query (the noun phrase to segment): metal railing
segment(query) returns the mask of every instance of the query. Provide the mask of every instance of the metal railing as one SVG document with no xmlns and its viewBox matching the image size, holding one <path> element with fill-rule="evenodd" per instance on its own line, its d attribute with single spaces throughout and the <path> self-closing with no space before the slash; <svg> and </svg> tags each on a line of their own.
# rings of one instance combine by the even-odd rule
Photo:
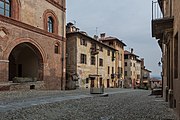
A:
<svg viewBox="0 0 180 120">
<path fill-rule="evenodd" d="M 161 19 L 164 17 L 160 6 L 159 7 L 159 2 L 156 0 L 157 1 L 152 1 L 152 20 Z"/>
</svg>

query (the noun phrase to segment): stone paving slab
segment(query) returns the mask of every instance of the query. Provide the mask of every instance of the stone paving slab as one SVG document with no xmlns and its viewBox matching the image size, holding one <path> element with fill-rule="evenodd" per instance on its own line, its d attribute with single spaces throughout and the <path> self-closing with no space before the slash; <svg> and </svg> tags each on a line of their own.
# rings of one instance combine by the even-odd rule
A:
<svg viewBox="0 0 180 120">
<path fill-rule="evenodd" d="M 36 104 L 26 108 L 20 108 L 20 109 L 3 112 L 0 112 L 0 120 L 176 120 L 176 118 L 174 114 L 172 109 L 168 108 L 168 103 L 164 102 L 162 98 L 160 98 L 153 96 L 149 96 L 150 92 L 151 91 L 133 90 L 125 90 L 124 92 L 122 91 L 118 92 L 116 91 L 112 91 L 111 90 L 112 94 L 111 93 L 106 97 L 101 97 L 98 95 L 91 97 L 82 96 L 85 98 L 70 99 L 68 100 L 59 101 L 58 103 L 58 98 L 57 97 L 56 102 L 44 104 L 40 104 L 38 105 Z M 40 101 L 43 102 L 47 102 L 45 101 Z M 71 98 L 73 97 L 68 97 Z"/>
</svg>

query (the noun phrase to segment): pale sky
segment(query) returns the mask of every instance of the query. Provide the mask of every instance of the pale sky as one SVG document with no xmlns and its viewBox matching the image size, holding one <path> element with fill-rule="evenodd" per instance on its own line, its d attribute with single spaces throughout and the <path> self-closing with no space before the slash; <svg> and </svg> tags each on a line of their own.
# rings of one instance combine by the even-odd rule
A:
<svg viewBox="0 0 180 120">
<path fill-rule="evenodd" d="M 111 36 L 116 37 L 122 40 L 127 45 L 126 50 L 130 50 L 130 48 L 134 48 L 134 53 L 138 55 L 141 58 L 145 58 L 145 64 L 146 68 L 152 71 L 152 75 L 160 76 L 161 69 L 158 65 L 158 63 L 161 59 L 161 52 L 156 40 L 151 37 L 151 6 L 152 0 L 67 0 L 67 22 L 75 23 L 76 27 L 80 28 L 80 30 L 85 31 L 92 37 L 97 33 L 98 35 L 101 33 L 106 33 L 107 36 Z"/>
</svg>

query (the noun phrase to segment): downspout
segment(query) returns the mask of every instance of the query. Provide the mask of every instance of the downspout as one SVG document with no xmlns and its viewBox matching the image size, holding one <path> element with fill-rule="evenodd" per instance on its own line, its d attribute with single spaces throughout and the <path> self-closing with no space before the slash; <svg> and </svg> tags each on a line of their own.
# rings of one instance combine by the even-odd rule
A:
<svg viewBox="0 0 180 120">
<path fill-rule="evenodd" d="M 65 76 L 66 74 L 65 75 L 66 71 L 66 66 L 65 68 L 66 64 L 66 60 L 65 62 L 66 58 L 65 56 L 66 48 L 65 47 L 66 43 L 66 39 L 65 35 L 66 37 L 65 32 L 65 17 L 66 11 L 64 11 L 62 15 L 62 22 L 63 20 L 62 25 L 62 60 L 61 58 L 62 62 L 62 66 L 61 71 L 62 71 L 61 84 L 61 89 L 64 90 L 65 90 L 66 82 Z M 65 0 L 64 1 L 63 6 L 65 6 Z"/>
</svg>

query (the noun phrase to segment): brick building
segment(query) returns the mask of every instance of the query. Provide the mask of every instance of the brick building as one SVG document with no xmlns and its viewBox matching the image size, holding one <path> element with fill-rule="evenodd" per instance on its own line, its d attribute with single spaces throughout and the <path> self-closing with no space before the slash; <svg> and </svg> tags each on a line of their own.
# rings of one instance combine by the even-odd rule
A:
<svg viewBox="0 0 180 120">
<path fill-rule="evenodd" d="M 61 89 L 65 88 L 65 58 L 66 41 L 65 36 L 65 21 L 66 15 L 65 0 L 4 0 L 0 0 L 0 90 L 26 89 Z"/>
<path fill-rule="evenodd" d="M 174 109 L 174 110 L 177 114 L 177 115 L 180 119 L 180 93 L 179 95 L 180 87 L 180 79 L 179 81 L 180 75 L 180 69 L 179 71 L 180 66 L 179 61 L 180 63 L 180 54 L 179 50 L 180 46 L 179 38 L 180 24 L 179 26 L 180 20 L 180 13 L 179 15 L 180 9 L 180 1 L 178 0 L 157 0 L 159 1 L 154 1 L 152 5 L 153 5 L 152 32 L 152 36 L 156 38 L 161 49 L 162 53 L 162 66 L 163 94 L 164 99 L 168 102 L 169 102 L 169 107 Z M 159 9 L 155 8 L 154 6 L 158 6 L 159 4 Z M 161 16 L 157 16 L 157 14 L 159 15 Z"/>
<path fill-rule="evenodd" d="M 116 49 L 113 48 L 99 41 L 95 38 L 93 38 L 89 36 L 84 32 L 80 32 L 72 23 L 68 23 L 67 26 L 67 77 L 67 86 L 69 89 L 77 86 L 81 88 L 85 88 L 96 87 L 96 88 L 103 87 L 114 87 L 116 86 L 114 74 L 115 74 L 115 55 Z"/>
</svg>

